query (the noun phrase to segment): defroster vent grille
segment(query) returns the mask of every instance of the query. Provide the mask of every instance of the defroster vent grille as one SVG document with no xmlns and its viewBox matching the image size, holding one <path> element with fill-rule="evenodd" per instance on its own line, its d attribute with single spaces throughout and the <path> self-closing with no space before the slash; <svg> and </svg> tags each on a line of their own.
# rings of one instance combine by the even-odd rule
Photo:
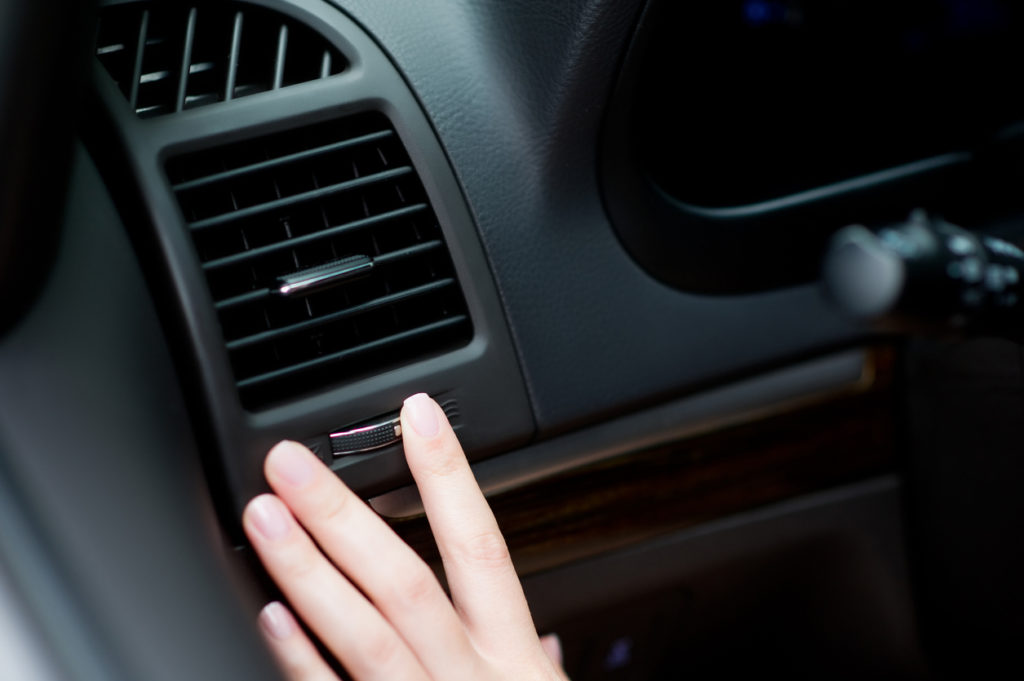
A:
<svg viewBox="0 0 1024 681">
<path fill-rule="evenodd" d="M 464 345 L 472 337 L 472 326 L 436 216 L 405 151 L 387 119 L 374 112 L 172 158 L 166 168 L 201 261 L 217 311 L 243 405 L 252 410 L 347 380 L 372 374 Z"/>
<path fill-rule="evenodd" d="M 209 0 L 203 3 L 152 0 L 108 5 L 102 9 L 96 47 L 97 56 L 139 117 L 150 117 L 237 98 L 334 75 L 348 67 L 341 53 L 313 30 L 277 12 L 250 4 Z"/>
</svg>

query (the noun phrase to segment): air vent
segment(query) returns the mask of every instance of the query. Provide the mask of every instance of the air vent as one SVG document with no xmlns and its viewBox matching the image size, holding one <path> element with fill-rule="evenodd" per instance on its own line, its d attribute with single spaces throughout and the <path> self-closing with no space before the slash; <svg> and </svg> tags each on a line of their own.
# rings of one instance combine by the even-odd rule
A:
<svg viewBox="0 0 1024 681">
<path fill-rule="evenodd" d="M 102 9 L 96 49 L 97 56 L 139 116 L 148 117 L 171 113 L 272 90 L 337 74 L 347 68 L 347 63 L 340 53 L 320 35 L 290 18 L 262 7 L 242 3 L 211 0 L 201 4 L 165 0 L 161 2 L 136 2 L 108 5 Z"/>
<path fill-rule="evenodd" d="M 438 222 L 409 159 L 389 121 L 379 114 L 363 114 L 170 159 L 166 168 L 193 239 L 215 303 L 243 405 L 250 410 L 354 378 L 372 374 L 464 345 L 472 337 L 472 326 Z"/>
</svg>

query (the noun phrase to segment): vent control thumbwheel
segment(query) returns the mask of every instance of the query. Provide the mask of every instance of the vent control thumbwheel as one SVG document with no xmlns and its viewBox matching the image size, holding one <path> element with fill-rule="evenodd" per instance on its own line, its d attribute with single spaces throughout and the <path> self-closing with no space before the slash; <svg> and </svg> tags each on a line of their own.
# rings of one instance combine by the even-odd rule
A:
<svg viewBox="0 0 1024 681">
<path fill-rule="evenodd" d="M 397 443 L 402 440 L 402 430 L 399 416 L 392 416 L 381 422 L 332 433 L 330 434 L 331 450 L 334 457 L 365 453 Z"/>
</svg>

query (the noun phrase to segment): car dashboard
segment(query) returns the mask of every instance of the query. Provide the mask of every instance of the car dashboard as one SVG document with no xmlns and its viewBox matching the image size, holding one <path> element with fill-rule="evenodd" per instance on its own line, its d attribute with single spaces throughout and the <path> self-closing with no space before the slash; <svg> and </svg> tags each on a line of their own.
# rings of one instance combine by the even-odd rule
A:
<svg viewBox="0 0 1024 681">
<path fill-rule="evenodd" d="M 2 226 L 22 235 L 0 261 L 8 302 L 0 345 L 0 603 L 11 593 L 20 649 L 48 659 L 30 678 L 278 679 L 253 622 L 260 604 L 275 593 L 243 539 L 239 518 L 246 501 L 265 490 L 262 457 L 281 438 L 304 442 L 440 573 L 440 561 L 392 421 L 407 394 L 423 391 L 437 398 L 462 443 L 507 540 L 540 633 L 559 632 L 572 679 L 714 678 L 769 671 L 797 678 L 947 678 L 1005 662 L 1021 626 L 1014 570 L 1024 562 L 1007 540 L 1020 525 L 1013 444 L 1020 441 L 1021 357 L 1015 340 L 948 334 L 911 338 L 849 319 L 822 292 L 818 277 L 829 238 L 849 223 L 883 228 L 924 207 L 970 230 L 1020 240 L 1023 109 L 1009 90 L 1024 20 L 1012 3 L 913 2 L 881 21 L 885 3 L 740 1 L 690 8 L 662 0 L 390 3 L 359 0 L 103 0 L 75 22 L 42 13 L 38 33 L 63 20 L 81 69 L 53 64 L 81 85 L 48 111 L 38 148 L 66 141 L 29 195 L 54 211 L 49 239 L 27 240 L 24 221 Z"/>
</svg>

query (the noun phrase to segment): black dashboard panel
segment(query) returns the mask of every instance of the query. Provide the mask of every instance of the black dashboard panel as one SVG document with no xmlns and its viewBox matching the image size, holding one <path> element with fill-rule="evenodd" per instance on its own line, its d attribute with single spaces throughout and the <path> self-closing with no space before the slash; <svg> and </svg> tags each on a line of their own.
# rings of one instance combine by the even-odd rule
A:
<svg viewBox="0 0 1024 681">
<path fill-rule="evenodd" d="M 495 2 L 471 5 L 432 0 L 401 7 L 369 0 L 336 0 L 383 45 L 418 96 L 437 131 L 466 194 L 498 285 L 518 350 L 541 437 L 594 422 L 613 412 L 633 409 L 802 355 L 854 340 L 859 332 L 834 314 L 812 285 L 747 295 L 708 296 L 679 293 L 651 277 L 623 250 L 601 201 L 597 152 L 610 89 L 643 3 L 600 0 L 552 3 Z M 714 265 L 728 272 L 730 261 Z"/>
<path fill-rule="evenodd" d="M 591 91 L 593 82 L 611 83 L 640 5 L 593 2 L 521 13 L 512 5 L 495 5 L 490 20 L 447 3 L 422 3 L 395 16 L 382 3 L 341 5 L 384 46 L 417 95 L 431 123 L 421 118 L 419 106 L 377 46 L 342 14 L 311 0 L 287 4 L 263 0 L 256 4 L 281 11 L 327 37 L 350 66 L 337 75 L 212 105 L 189 108 L 188 85 L 179 88 L 179 113 L 139 119 L 125 103 L 125 84 L 117 88 L 104 69 L 95 69 L 104 112 L 95 128 L 116 135 L 125 151 L 121 160 L 100 153 L 101 169 L 115 183 L 138 188 L 116 196 L 142 252 L 150 258 L 152 283 L 176 312 L 169 323 L 188 332 L 181 345 L 184 366 L 200 378 L 197 418 L 208 422 L 226 466 L 220 478 L 235 510 L 263 485 L 258 464 L 264 450 L 283 436 L 313 443 L 349 483 L 368 495 L 402 484 L 405 468 L 398 448 L 331 461 L 326 433 L 393 412 L 404 394 L 425 388 L 461 414 L 456 426 L 472 459 L 512 449 L 531 438 L 534 414 L 540 439 L 601 419 L 609 414 L 639 408 L 854 341 L 859 334 L 831 311 L 811 286 L 740 296 L 698 296 L 671 290 L 644 273 L 620 246 L 601 203 L 597 170 L 602 108 L 592 105 L 611 94 Z M 214 145 L 256 146 L 254 139 L 371 110 L 389 117 L 422 178 L 452 254 L 474 325 L 473 341 L 461 349 L 264 408 L 244 410 L 237 402 L 217 320 L 164 172 L 167 159 L 198 158 Z M 502 30 L 507 20 L 517 26 L 515 35 L 534 35 L 536 57 L 566 70 L 564 79 L 551 79 L 534 72 L 522 44 L 513 49 Z M 452 163 L 461 187 L 448 175 L 445 154 Z M 475 221 L 487 259 L 480 253 L 471 219 Z M 198 37 L 204 16 L 191 13 Z M 507 319 L 519 366 L 505 331 Z M 519 390 L 521 370 L 527 389 Z"/>
</svg>

